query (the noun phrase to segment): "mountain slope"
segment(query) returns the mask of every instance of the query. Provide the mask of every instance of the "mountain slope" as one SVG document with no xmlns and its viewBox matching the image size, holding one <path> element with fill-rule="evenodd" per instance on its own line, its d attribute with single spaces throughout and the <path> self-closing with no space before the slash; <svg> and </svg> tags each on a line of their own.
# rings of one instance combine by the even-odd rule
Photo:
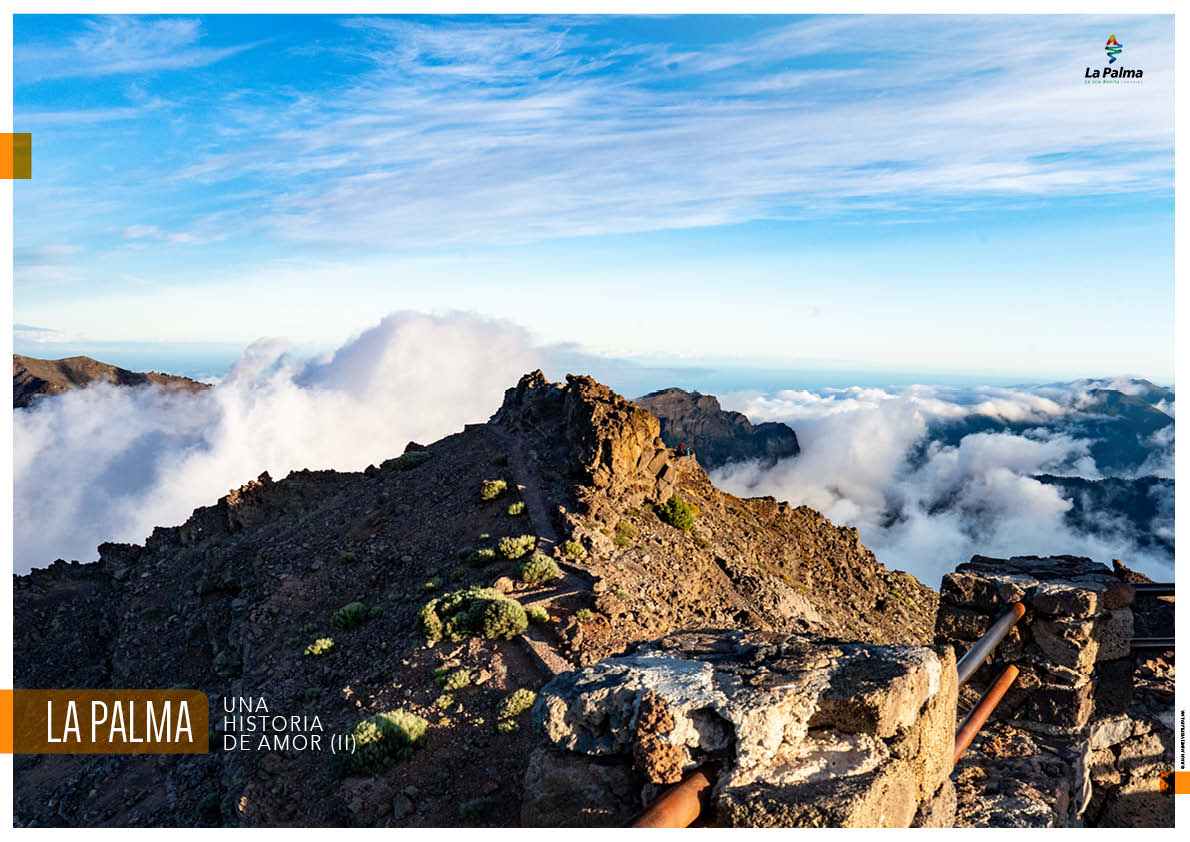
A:
<svg viewBox="0 0 1190 842">
<path fill-rule="evenodd" d="M 559 671 L 623 650 L 629 643 L 682 629 L 736 627 L 817 631 L 858 641 L 930 641 L 937 595 L 905 573 L 885 571 L 851 529 L 835 527 L 817 512 L 767 499 L 742 499 L 715 490 L 694 457 L 677 457 L 660 443 L 658 419 L 587 377 L 552 385 L 537 371 L 510 389 L 493 419 L 360 473 L 300 471 L 276 483 L 266 475 L 193 514 L 183 526 L 156 529 L 143 546 L 104 544 L 96 565 L 57 564 L 14 579 L 15 681 L 17 687 L 195 687 L 210 696 L 216 743 L 206 757 L 17 757 L 14 795 L 17 824 L 453 825 L 517 823 L 528 745 L 527 724 L 501 714 L 503 701 Z M 265 696 L 271 714 L 320 716 L 328 733 L 346 731 L 366 715 L 400 708 L 429 721 L 424 747 L 375 777 L 339 776 L 326 752 L 220 751 L 223 696 Z M 512 640 L 473 638 L 427 647 L 418 616 L 429 599 L 469 585 L 494 585 L 526 606 L 544 609 L 549 619 Z M 518 562 L 488 551 L 519 535 L 536 536 L 538 551 L 553 558 L 563 576 L 540 585 L 518 582 Z M 654 507 L 676 495 L 699 509 L 690 532 L 663 522 Z M 356 628 L 335 628 L 336 610 L 357 601 L 377 610 Z M 447 696 L 434 678 L 439 671 L 469 670 L 469 683 Z M 486 501 L 479 494 L 485 480 L 504 480 L 507 490 Z M 309 643 L 330 637 L 334 647 L 322 656 L 302 655 Z"/>
<path fill-rule="evenodd" d="M 60 394 L 72 388 L 81 388 L 96 382 L 107 382 L 122 386 L 140 386 L 153 384 L 196 393 L 210 387 L 206 384 L 184 377 L 154 372 L 145 373 L 135 372 L 97 361 L 85 355 L 54 360 L 40 359 L 13 354 L 13 408 L 30 406 L 39 396 Z"/>
</svg>

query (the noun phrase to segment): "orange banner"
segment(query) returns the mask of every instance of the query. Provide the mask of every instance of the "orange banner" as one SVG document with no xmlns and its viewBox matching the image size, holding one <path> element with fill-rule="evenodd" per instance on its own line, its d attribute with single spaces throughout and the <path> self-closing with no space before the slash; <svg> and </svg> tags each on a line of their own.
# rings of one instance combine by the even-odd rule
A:
<svg viewBox="0 0 1190 842">
<path fill-rule="evenodd" d="M 4 734 L 0 746 L 5 751 L 21 754 L 202 754 L 208 751 L 208 699 L 202 692 L 190 690 L 19 690 L 5 690 L 0 701 L 6 711 Z"/>
<path fill-rule="evenodd" d="M 31 179 L 31 148 L 32 144 L 31 133 L 0 133 L 0 178 L 7 179 Z"/>
</svg>

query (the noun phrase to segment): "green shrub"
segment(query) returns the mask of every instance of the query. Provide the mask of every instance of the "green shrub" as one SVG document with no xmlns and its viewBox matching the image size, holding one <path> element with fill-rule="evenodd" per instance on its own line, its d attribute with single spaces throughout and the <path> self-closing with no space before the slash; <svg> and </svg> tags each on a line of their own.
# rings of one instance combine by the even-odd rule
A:
<svg viewBox="0 0 1190 842">
<path fill-rule="evenodd" d="M 674 494 L 663 504 L 656 507 L 656 511 L 661 520 L 674 527 L 685 531 L 693 530 L 695 523 L 696 510 L 676 494 Z"/>
<path fill-rule="evenodd" d="M 497 546 L 501 556 L 510 560 L 514 560 L 523 556 L 535 548 L 537 537 L 529 534 L 515 537 L 505 537 L 500 539 Z"/>
<path fill-rule="evenodd" d="M 494 562 L 497 557 L 496 549 L 488 547 L 474 550 L 469 557 L 471 564 L 475 566 L 483 566 Z"/>
<path fill-rule="evenodd" d="M 620 521 L 615 528 L 615 535 L 613 541 L 616 546 L 623 547 L 631 546 L 634 542 L 638 534 L 636 527 L 631 523 L 627 521 Z"/>
<path fill-rule="evenodd" d="M 526 688 L 522 688 L 515 691 L 500 702 L 498 709 L 498 719 L 510 719 L 518 716 L 531 708 L 536 701 L 537 695 L 534 691 Z"/>
<path fill-rule="evenodd" d="M 547 610 L 541 606 L 532 606 L 526 610 L 527 617 L 530 622 L 540 624 L 544 624 L 549 622 L 549 615 Z"/>
<path fill-rule="evenodd" d="M 437 684 L 442 687 L 445 691 L 452 692 L 470 685 L 472 680 L 472 676 L 471 671 L 465 668 L 461 668 L 450 672 L 444 670 L 440 673 L 436 672 L 435 679 Z"/>
<path fill-rule="evenodd" d="M 507 512 L 509 516 L 518 516 L 524 513 L 525 509 L 525 503 L 522 501 L 518 501 L 509 505 Z"/>
<path fill-rule="evenodd" d="M 393 710 L 362 719 L 352 731 L 355 741 L 355 753 L 344 752 L 337 755 L 340 773 L 344 775 L 374 775 L 388 768 L 395 762 L 408 756 L 423 741 L 428 722 L 421 717 L 403 710 Z"/>
<path fill-rule="evenodd" d="M 462 569 L 455 569 L 451 575 L 451 582 L 459 582 L 463 580 L 466 576 L 466 571 Z"/>
<path fill-rule="evenodd" d="M 507 490 L 507 485 L 506 481 L 502 479 L 496 480 L 483 480 L 479 494 L 481 501 L 489 501 L 497 498 Z"/>
<path fill-rule="evenodd" d="M 621 588 L 616 588 L 613 593 L 616 597 L 621 600 L 625 600 L 629 599 L 631 595 L 628 591 Z"/>
<path fill-rule="evenodd" d="M 514 733 L 519 731 L 520 725 L 514 720 L 508 719 L 506 720 L 499 720 L 497 723 L 497 730 L 501 733 Z"/>
<path fill-rule="evenodd" d="M 455 698 L 454 693 L 446 692 L 437 697 L 434 703 L 437 708 L 444 710 L 454 705 Z"/>
<path fill-rule="evenodd" d="M 438 576 L 434 576 L 425 582 L 423 586 L 425 590 L 435 590 L 442 586 L 442 579 Z"/>
<path fill-rule="evenodd" d="M 564 551 L 567 557 L 573 559 L 582 559 L 586 554 L 586 550 L 580 542 L 571 540 L 566 542 L 564 546 Z"/>
<path fill-rule="evenodd" d="M 471 822 L 480 820 L 489 814 L 494 806 L 494 800 L 489 797 L 481 797 L 460 804 L 458 809 L 460 820 Z"/>
<path fill-rule="evenodd" d="M 528 584 L 541 584 L 558 578 L 562 575 L 555 561 L 551 558 L 540 553 L 534 553 L 532 557 L 520 564 L 519 570 L 522 581 Z"/>
<path fill-rule="evenodd" d="M 430 452 L 425 450 L 420 450 L 416 451 L 410 451 L 405 453 L 399 457 L 387 461 L 383 464 L 402 471 L 411 470 L 427 462 L 431 457 Z"/>
<path fill-rule="evenodd" d="M 575 615 L 578 619 L 583 620 L 591 619 L 594 616 L 592 611 L 587 608 L 582 608 L 577 611 Z"/>
<path fill-rule="evenodd" d="M 303 654 L 309 656 L 320 656 L 325 654 L 333 648 L 333 639 L 329 637 L 322 637 L 307 646 Z"/>
<path fill-rule="evenodd" d="M 500 452 L 493 455 L 490 461 L 492 465 L 499 467 L 503 467 L 507 466 L 508 462 L 507 454 Z"/>
<path fill-rule="evenodd" d="M 351 630 L 377 614 L 361 602 L 352 602 L 336 611 L 332 617 L 332 627 L 341 630 Z"/>
<path fill-rule="evenodd" d="M 476 551 L 476 548 L 468 545 L 457 550 L 456 555 L 461 560 L 470 560 L 472 556 Z"/>
<path fill-rule="evenodd" d="M 473 586 L 467 589 L 453 592 L 432 600 L 424 606 L 419 615 L 422 632 L 430 643 L 442 640 L 457 641 L 472 637 L 497 638 L 510 639 L 523 633 L 529 624 L 523 606 L 496 589 Z"/>
<path fill-rule="evenodd" d="M 344 551 L 341 555 L 339 559 L 341 563 L 355 563 L 357 559 L 356 555 L 352 552 L 348 551 Z"/>
</svg>

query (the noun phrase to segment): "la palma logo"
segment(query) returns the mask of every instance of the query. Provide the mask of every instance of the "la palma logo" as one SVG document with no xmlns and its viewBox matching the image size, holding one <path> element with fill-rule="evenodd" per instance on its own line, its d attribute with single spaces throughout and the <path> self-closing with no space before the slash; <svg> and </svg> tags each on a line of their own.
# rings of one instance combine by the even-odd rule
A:
<svg viewBox="0 0 1190 842">
<path fill-rule="evenodd" d="M 1119 55 L 1122 51 L 1122 47 L 1113 33 L 1106 42 L 1105 51 L 1108 57 L 1109 64 L 1114 63 Z"/>
<path fill-rule="evenodd" d="M 1123 51 L 1123 46 L 1118 40 L 1114 33 L 1107 40 L 1104 47 L 1107 58 L 1107 64 L 1101 69 L 1093 69 L 1088 66 L 1085 70 L 1084 79 L 1086 84 L 1101 84 L 1140 83 L 1143 78 L 1143 70 L 1136 68 L 1126 68 L 1121 64 L 1113 67 Z"/>
</svg>

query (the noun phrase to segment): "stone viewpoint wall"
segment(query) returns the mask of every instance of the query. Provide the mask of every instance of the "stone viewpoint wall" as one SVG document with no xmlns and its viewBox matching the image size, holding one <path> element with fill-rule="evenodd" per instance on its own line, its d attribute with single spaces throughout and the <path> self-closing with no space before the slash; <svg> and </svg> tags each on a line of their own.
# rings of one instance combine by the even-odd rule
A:
<svg viewBox="0 0 1190 842">
<path fill-rule="evenodd" d="M 1124 577 L 1088 559 L 1069 557 L 993 559 L 977 556 L 943 579 L 936 629 L 938 643 L 952 643 L 961 655 L 1014 602 L 1023 601 L 1028 613 L 959 692 L 959 715 L 971 708 L 1006 664 L 1016 664 L 1021 673 L 986 727 L 954 769 L 958 797 L 956 826 L 1173 826 L 1173 799 L 1159 794 L 1159 773 L 1172 767 L 1172 656 L 1132 655 L 1135 591 Z"/>
<path fill-rule="evenodd" d="M 951 649 L 845 643 L 806 636 L 752 631 L 681 632 L 641 646 L 634 651 L 555 678 L 541 692 L 533 713 L 535 725 L 545 737 L 527 771 L 522 821 L 528 826 L 617 826 L 628 821 L 666 785 L 680 780 L 686 771 L 710 764 L 715 784 L 702 820 L 721 826 L 875 827 L 951 826 L 955 811 L 955 792 L 949 777 L 957 696 L 955 662 Z"/>
</svg>

